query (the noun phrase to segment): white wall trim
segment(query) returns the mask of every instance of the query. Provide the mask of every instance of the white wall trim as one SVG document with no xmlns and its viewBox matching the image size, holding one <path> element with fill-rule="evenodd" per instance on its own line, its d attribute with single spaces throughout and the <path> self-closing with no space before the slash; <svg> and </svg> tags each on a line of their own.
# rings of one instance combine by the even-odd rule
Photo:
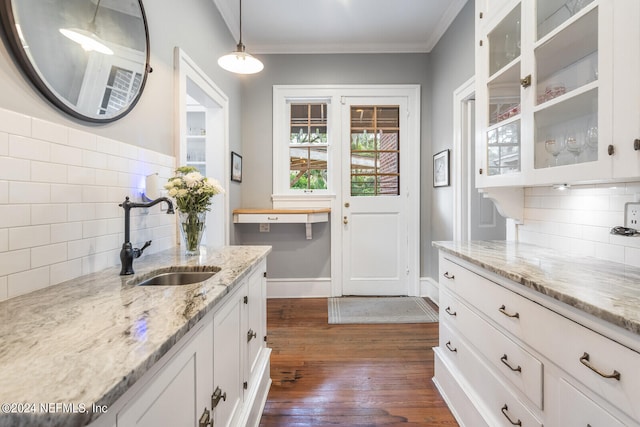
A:
<svg viewBox="0 0 640 427">
<path fill-rule="evenodd" d="M 439 286 L 438 282 L 429 277 L 420 277 L 420 284 L 419 295 L 423 297 L 427 297 L 432 300 L 435 304 L 439 306 Z"/>
<path fill-rule="evenodd" d="M 297 278 L 267 279 L 267 298 L 310 298 L 331 297 L 331 278 Z"/>
<path fill-rule="evenodd" d="M 465 116 L 463 107 L 468 99 L 475 93 L 475 76 L 474 76 L 461 85 L 454 91 L 453 98 L 453 173 L 451 174 L 453 187 L 453 211 L 454 215 L 453 228 L 453 240 L 467 240 L 469 235 L 468 216 L 468 205 L 470 173 L 473 173 L 472 165 L 468 166 L 471 148 L 469 143 L 469 139 L 464 134 L 467 127 L 463 121 Z"/>
</svg>

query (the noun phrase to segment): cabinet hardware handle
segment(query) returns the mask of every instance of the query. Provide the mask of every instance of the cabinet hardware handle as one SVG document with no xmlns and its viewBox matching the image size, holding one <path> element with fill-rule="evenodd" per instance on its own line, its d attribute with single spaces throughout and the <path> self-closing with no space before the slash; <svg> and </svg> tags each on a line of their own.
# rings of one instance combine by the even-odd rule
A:
<svg viewBox="0 0 640 427">
<path fill-rule="evenodd" d="M 512 420 L 507 411 L 508 411 L 508 407 L 506 404 L 502 407 L 501 411 L 503 414 L 508 420 L 512 425 L 522 426 L 522 423 L 520 419 L 519 419 L 515 422 Z"/>
<path fill-rule="evenodd" d="M 219 386 L 217 386 L 211 398 L 211 405 L 212 409 L 217 407 L 218 403 L 219 404 L 220 400 L 225 401 L 226 401 L 227 396 L 226 392 L 223 393 Z"/>
<path fill-rule="evenodd" d="M 589 360 L 590 356 L 586 351 L 583 355 L 584 356 L 580 357 L 580 362 L 591 370 L 599 375 L 604 378 L 614 378 L 619 381 L 620 381 L 621 374 L 616 370 L 614 370 L 612 374 L 606 374 L 601 371 L 590 364 Z"/>
<path fill-rule="evenodd" d="M 607 150 L 608 155 L 610 156 L 614 154 L 615 153 L 615 149 L 613 145 L 608 145 Z"/>
<path fill-rule="evenodd" d="M 451 315 L 452 316 L 457 316 L 457 312 L 453 312 L 451 311 L 449 305 L 445 310 L 447 314 Z"/>
<path fill-rule="evenodd" d="M 520 82 L 522 87 L 525 88 L 531 86 L 531 75 L 527 75 L 527 76 L 521 79 Z"/>
<path fill-rule="evenodd" d="M 483 19 L 483 12 L 480 12 L 479 14 L 479 18 L 482 19 Z"/>
<path fill-rule="evenodd" d="M 200 418 L 198 422 L 198 426 L 200 427 L 204 427 L 213 426 L 213 423 L 210 417 L 210 411 L 205 407 L 204 411 Z"/>
<path fill-rule="evenodd" d="M 501 306 L 499 309 L 499 311 L 508 317 L 513 318 L 519 318 L 519 314 L 517 311 L 515 314 L 511 314 L 506 311 L 506 309 L 505 305 L 501 305 Z"/>
<path fill-rule="evenodd" d="M 640 150 L 640 139 L 635 139 L 634 142 L 633 146 L 635 151 L 636 151 Z"/>
<path fill-rule="evenodd" d="M 451 343 L 449 340 L 445 345 L 448 349 L 449 351 L 453 352 L 457 352 L 457 348 L 453 348 L 451 347 Z"/>
<path fill-rule="evenodd" d="M 250 329 L 247 333 L 247 342 L 250 342 L 252 339 L 257 337 L 257 333 Z"/>
<path fill-rule="evenodd" d="M 483 174 L 483 170 L 481 167 L 479 170 L 479 174 L 482 175 Z"/>
<path fill-rule="evenodd" d="M 273 221 L 279 220 L 278 219 L 277 215 L 276 217 L 269 217 L 268 215 L 267 219 Z"/>
<path fill-rule="evenodd" d="M 506 354 L 504 354 L 500 359 L 502 363 L 508 367 L 511 370 L 515 372 L 522 372 L 522 369 L 520 365 L 519 365 L 515 368 L 512 367 L 508 362 L 508 358 Z"/>
<path fill-rule="evenodd" d="M 442 275 L 446 278 L 450 280 L 451 280 L 455 279 L 455 275 L 451 275 L 447 272 L 446 272 Z"/>
<path fill-rule="evenodd" d="M 244 304 L 248 304 L 248 296 L 244 296 L 243 298 L 243 302 Z"/>
</svg>

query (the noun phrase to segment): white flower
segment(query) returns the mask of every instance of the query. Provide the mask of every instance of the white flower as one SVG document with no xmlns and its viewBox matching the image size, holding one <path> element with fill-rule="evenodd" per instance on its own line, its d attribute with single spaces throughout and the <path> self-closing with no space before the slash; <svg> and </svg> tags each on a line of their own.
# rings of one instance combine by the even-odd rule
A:
<svg viewBox="0 0 640 427">
<path fill-rule="evenodd" d="M 176 196 L 179 197 L 184 197 L 188 195 L 189 191 L 190 190 L 184 189 L 179 189 Z"/>
<path fill-rule="evenodd" d="M 173 198 L 178 194 L 178 190 L 179 189 L 171 187 L 173 188 L 169 188 L 169 190 L 168 195 Z"/>
<path fill-rule="evenodd" d="M 196 186 L 203 180 L 203 176 L 198 172 L 193 172 L 186 174 L 183 178 L 183 179 L 187 187 L 192 188 Z"/>
</svg>

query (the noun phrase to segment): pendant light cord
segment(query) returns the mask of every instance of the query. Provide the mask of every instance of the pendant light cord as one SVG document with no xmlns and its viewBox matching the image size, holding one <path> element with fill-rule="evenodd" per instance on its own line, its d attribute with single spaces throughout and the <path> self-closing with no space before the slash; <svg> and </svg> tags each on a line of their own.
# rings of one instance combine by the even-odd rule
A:
<svg viewBox="0 0 640 427">
<path fill-rule="evenodd" d="M 239 44 L 242 44 L 242 0 L 240 0 L 239 3 L 239 27 L 240 35 Z"/>
</svg>

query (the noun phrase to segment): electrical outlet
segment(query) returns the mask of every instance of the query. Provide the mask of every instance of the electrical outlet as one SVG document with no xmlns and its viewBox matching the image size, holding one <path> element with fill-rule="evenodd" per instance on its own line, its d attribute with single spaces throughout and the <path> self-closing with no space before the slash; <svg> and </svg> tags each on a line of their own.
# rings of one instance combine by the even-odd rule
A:
<svg viewBox="0 0 640 427">
<path fill-rule="evenodd" d="M 270 233 L 270 224 L 268 223 L 260 223 L 259 226 L 259 232 L 263 233 L 264 232 L 268 233 L 269 231 Z"/>
<path fill-rule="evenodd" d="M 640 228 L 640 202 L 629 202 L 625 204 L 625 227 L 637 229 Z"/>
</svg>

